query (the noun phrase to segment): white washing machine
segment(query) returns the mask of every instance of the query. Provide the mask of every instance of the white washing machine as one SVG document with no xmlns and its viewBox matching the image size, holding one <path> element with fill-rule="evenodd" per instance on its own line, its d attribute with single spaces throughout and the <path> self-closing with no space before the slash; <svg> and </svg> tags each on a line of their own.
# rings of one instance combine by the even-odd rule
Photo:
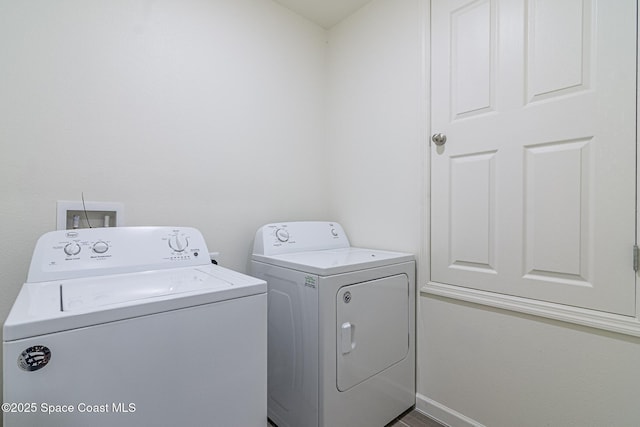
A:
<svg viewBox="0 0 640 427">
<path fill-rule="evenodd" d="M 268 416 L 278 427 L 382 427 L 415 404 L 415 262 L 414 255 L 350 247 L 347 236 L 339 224 L 327 222 L 292 222 L 265 225 L 257 231 L 254 243 L 251 274 L 268 282 Z"/>
<path fill-rule="evenodd" d="M 182 227 L 132 227 L 128 228 L 99 228 L 49 232 L 37 242 L 26 282 L 19 293 L 3 329 L 4 427 L 41 426 L 55 427 L 170 426 L 266 426 L 266 282 L 211 264 L 204 238 L 197 229 Z"/>
</svg>

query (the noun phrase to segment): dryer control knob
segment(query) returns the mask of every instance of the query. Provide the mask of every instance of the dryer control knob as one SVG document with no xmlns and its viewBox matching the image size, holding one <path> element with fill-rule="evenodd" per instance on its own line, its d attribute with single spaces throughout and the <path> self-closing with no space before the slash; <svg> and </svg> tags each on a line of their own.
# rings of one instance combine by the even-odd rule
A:
<svg viewBox="0 0 640 427">
<path fill-rule="evenodd" d="M 277 239 L 281 242 L 286 242 L 288 241 L 290 236 L 289 235 L 288 231 L 284 229 L 277 229 L 276 234 Z"/>
<path fill-rule="evenodd" d="M 177 235 L 172 235 L 169 239 L 168 243 L 170 248 L 175 251 L 178 252 L 182 252 L 187 249 L 188 245 L 188 241 L 185 237 Z"/>
<path fill-rule="evenodd" d="M 80 253 L 81 249 L 80 245 L 76 243 L 69 243 L 64 247 L 64 251 L 67 255 L 72 256 L 74 256 Z"/>
<path fill-rule="evenodd" d="M 102 254 L 106 253 L 108 251 L 109 247 L 107 243 L 103 241 L 99 241 L 95 243 L 94 244 L 92 248 L 95 253 Z"/>
</svg>

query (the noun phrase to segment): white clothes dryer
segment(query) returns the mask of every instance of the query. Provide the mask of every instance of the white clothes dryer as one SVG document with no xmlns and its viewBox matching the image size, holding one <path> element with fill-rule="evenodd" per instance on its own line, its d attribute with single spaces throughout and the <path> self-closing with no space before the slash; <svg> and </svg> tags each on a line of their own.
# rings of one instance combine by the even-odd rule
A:
<svg viewBox="0 0 640 427">
<path fill-rule="evenodd" d="M 3 328 L 4 422 L 5 427 L 46 426 L 50 427 L 173 426 L 243 426 L 264 427 L 266 422 L 266 282 L 211 264 L 204 238 L 197 229 L 182 227 L 129 227 L 56 231 L 45 234 L 37 242 L 26 282 L 22 287 Z"/>
<path fill-rule="evenodd" d="M 264 225 L 256 233 L 250 273 L 268 283 L 268 416 L 279 427 L 383 427 L 415 404 L 415 258 L 410 254 L 351 247 L 342 226 L 334 222 L 291 222 Z"/>
</svg>

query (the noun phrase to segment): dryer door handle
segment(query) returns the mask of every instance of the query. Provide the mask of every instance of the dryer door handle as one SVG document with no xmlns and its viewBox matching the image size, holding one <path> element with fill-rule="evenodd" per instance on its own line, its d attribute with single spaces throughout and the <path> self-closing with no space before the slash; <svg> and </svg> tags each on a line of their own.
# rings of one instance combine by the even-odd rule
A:
<svg viewBox="0 0 640 427">
<path fill-rule="evenodd" d="M 341 350 L 343 355 L 351 352 L 356 347 L 355 338 L 355 325 L 349 322 L 346 322 L 341 325 Z"/>
</svg>

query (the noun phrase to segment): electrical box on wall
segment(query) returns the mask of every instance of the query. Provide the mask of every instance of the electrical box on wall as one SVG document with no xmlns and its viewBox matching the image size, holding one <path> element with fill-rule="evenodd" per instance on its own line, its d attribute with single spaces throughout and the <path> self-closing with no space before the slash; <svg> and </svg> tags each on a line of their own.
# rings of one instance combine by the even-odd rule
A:
<svg viewBox="0 0 640 427">
<path fill-rule="evenodd" d="M 111 227 L 124 225 L 123 210 L 123 204 L 111 202 L 94 202 L 88 201 L 83 203 L 82 201 L 57 201 L 57 230 L 85 228 Z"/>
</svg>

